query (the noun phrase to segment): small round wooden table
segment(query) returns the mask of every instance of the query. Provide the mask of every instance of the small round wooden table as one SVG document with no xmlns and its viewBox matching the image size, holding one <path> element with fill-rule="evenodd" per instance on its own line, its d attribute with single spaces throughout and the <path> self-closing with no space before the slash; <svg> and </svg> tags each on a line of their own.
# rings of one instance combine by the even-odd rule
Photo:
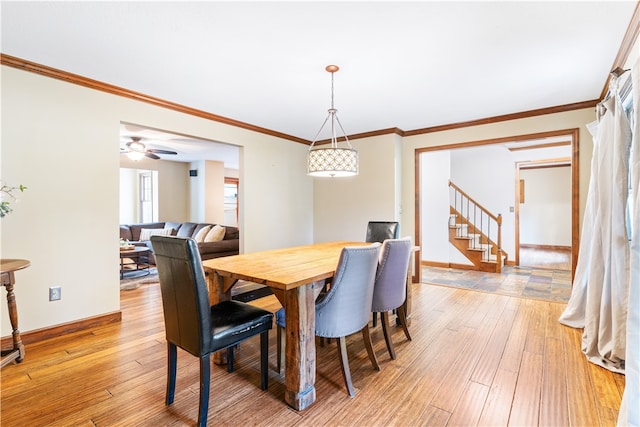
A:
<svg viewBox="0 0 640 427">
<path fill-rule="evenodd" d="M 17 308 L 14 291 L 13 292 L 15 281 L 14 272 L 26 268 L 30 266 L 30 261 L 22 259 L 0 259 L 0 275 L 1 285 L 4 286 L 7 292 L 7 301 L 10 321 L 12 328 L 12 334 L 13 348 L 2 351 L 2 358 L 0 364 L 0 369 L 14 360 L 19 363 L 24 359 L 25 353 L 24 347 L 21 340 L 20 332 L 18 328 L 18 317 Z"/>
</svg>

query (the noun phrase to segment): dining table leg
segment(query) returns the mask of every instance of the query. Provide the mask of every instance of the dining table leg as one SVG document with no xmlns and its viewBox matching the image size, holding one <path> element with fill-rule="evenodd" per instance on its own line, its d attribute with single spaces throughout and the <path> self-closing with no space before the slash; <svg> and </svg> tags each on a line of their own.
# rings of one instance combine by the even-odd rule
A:
<svg viewBox="0 0 640 427">
<path fill-rule="evenodd" d="M 317 295 L 317 287 L 321 286 L 323 283 L 311 283 L 286 291 L 273 291 L 285 309 L 285 391 L 285 402 L 297 410 L 302 410 L 310 406 L 316 399 L 315 381 L 316 377 L 315 321 L 315 299 Z"/>
<path fill-rule="evenodd" d="M 207 274 L 207 279 L 209 294 L 209 299 L 210 305 L 213 305 L 225 301 L 231 300 L 231 289 L 237 282 L 237 280 L 222 276 L 216 272 Z M 213 356 L 213 363 L 220 365 L 228 363 L 228 350 L 222 350 L 214 353 Z"/>
</svg>

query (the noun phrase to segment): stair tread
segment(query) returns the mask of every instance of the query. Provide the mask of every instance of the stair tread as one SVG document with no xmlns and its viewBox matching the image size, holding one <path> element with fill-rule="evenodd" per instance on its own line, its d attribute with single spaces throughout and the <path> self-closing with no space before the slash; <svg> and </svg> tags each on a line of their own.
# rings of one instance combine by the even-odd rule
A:
<svg viewBox="0 0 640 427">
<path fill-rule="evenodd" d="M 488 240 L 482 232 L 471 223 L 463 217 L 457 214 L 450 214 L 448 225 L 450 230 L 449 237 L 451 244 L 464 254 L 475 266 L 478 271 L 499 272 L 504 261 L 508 257 L 503 253 L 498 257 L 495 253 L 496 244 Z"/>
</svg>

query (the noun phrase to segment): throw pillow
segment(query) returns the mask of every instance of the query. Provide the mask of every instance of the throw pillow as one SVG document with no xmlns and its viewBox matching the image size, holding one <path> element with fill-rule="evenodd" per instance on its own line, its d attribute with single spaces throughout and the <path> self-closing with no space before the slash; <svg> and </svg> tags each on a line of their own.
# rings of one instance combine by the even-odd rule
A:
<svg viewBox="0 0 640 427">
<path fill-rule="evenodd" d="M 142 228 L 140 234 L 139 241 L 146 241 L 150 240 L 151 236 L 156 235 L 162 235 L 166 236 L 171 235 L 171 233 L 172 229 L 148 229 Z"/>
<path fill-rule="evenodd" d="M 210 230 L 205 237 L 203 241 L 206 242 L 214 242 L 223 240 L 226 232 L 225 227 L 218 225 L 214 225 Z"/>
<path fill-rule="evenodd" d="M 195 236 L 194 238 L 197 243 L 201 243 L 205 240 L 204 239 L 210 230 L 211 228 L 211 226 L 206 226 L 201 229 L 198 232 Z"/>
</svg>

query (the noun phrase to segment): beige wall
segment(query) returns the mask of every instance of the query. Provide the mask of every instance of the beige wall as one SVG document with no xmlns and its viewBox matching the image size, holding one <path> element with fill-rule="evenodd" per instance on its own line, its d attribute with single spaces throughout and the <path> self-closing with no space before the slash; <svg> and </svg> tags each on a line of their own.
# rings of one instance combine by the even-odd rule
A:
<svg viewBox="0 0 640 427">
<path fill-rule="evenodd" d="M 1 178 L 12 184 L 23 184 L 28 187 L 12 213 L 0 221 L 0 255 L 4 258 L 25 258 L 31 260 L 32 266 L 17 273 L 16 294 L 21 332 L 25 332 L 113 312 L 119 310 L 118 206 L 119 202 L 119 133 L 121 121 L 241 146 L 241 217 L 241 250 L 247 251 L 311 243 L 313 217 L 312 204 L 313 180 L 305 175 L 306 146 L 154 106 L 3 66 L 2 81 Z M 48 302 L 48 287 L 62 285 L 62 300 Z M 6 309 L 1 309 L 1 336 L 11 335 Z"/>
<path fill-rule="evenodd" d="M 139 198 L 138 183 L 139 179 L 138 174 L 138 169 L 125 168 L 121 168 L 120 171 L 119 207 L 119 223 L 124 224 L 129 224 L 136 223 L 139 216 L 139 203 L 137 203 Z"/>
<path fill-rule="evenodd" d="M 356 177 L 340 178 L 314 178 L 314 241 L 319 242 L 338 240 L 362 241 L 365 239 L 367 222 L 371 220 L 395 220 L 399 217 L 398 194 L 399 163 L 396 154 L 397 138 L 394 134 L 352 141 L 352 145 L 359 153 L 359 173 Z"/>
<path fill-rule="evenodd" d="M 120 156 L 120 167 L 125 168 L 132 168 L 144 170 L 153 170 L 158 172 L 158 221 L 167 221 L 182 222 L 189 221 L 189 178 L 188 173 L 189 163 L 167 161 L 144 158 L 138 161 L 129 160 L 126 156 Z"/>
<path fill-rule="evenodd" d="M 571 233 L 571 167 L 565 167 L 526 169 L 520 171 L 520 178 L 524 183 L 525 200 L 519 205 L 520 233 L 520 244 L 526 244 L 560 246 L 571 247 L 572 238 Z"/>
<path fill-rule="evenodd" d="M 190 215 L 188 221 L 195 222 L 204 222 L 216 224 L 224 224 L 224 180 L 225 174 L 224 163 L 217 161 L 203 161 L 190 162 L 187 169 L 197 170 L 197 176 L 193 177 L 188 177 L 190 199 L 189 203 L 191 208 Z"/>
<path fill-rule="evenodd" d="M 217 161 L 205 161 L 205 181 L 206 185 L 203 199 L 205 203 L 205 215 L 204 222 L 216 224 L 224 224 L 224 163 Z"/>
</svg>

